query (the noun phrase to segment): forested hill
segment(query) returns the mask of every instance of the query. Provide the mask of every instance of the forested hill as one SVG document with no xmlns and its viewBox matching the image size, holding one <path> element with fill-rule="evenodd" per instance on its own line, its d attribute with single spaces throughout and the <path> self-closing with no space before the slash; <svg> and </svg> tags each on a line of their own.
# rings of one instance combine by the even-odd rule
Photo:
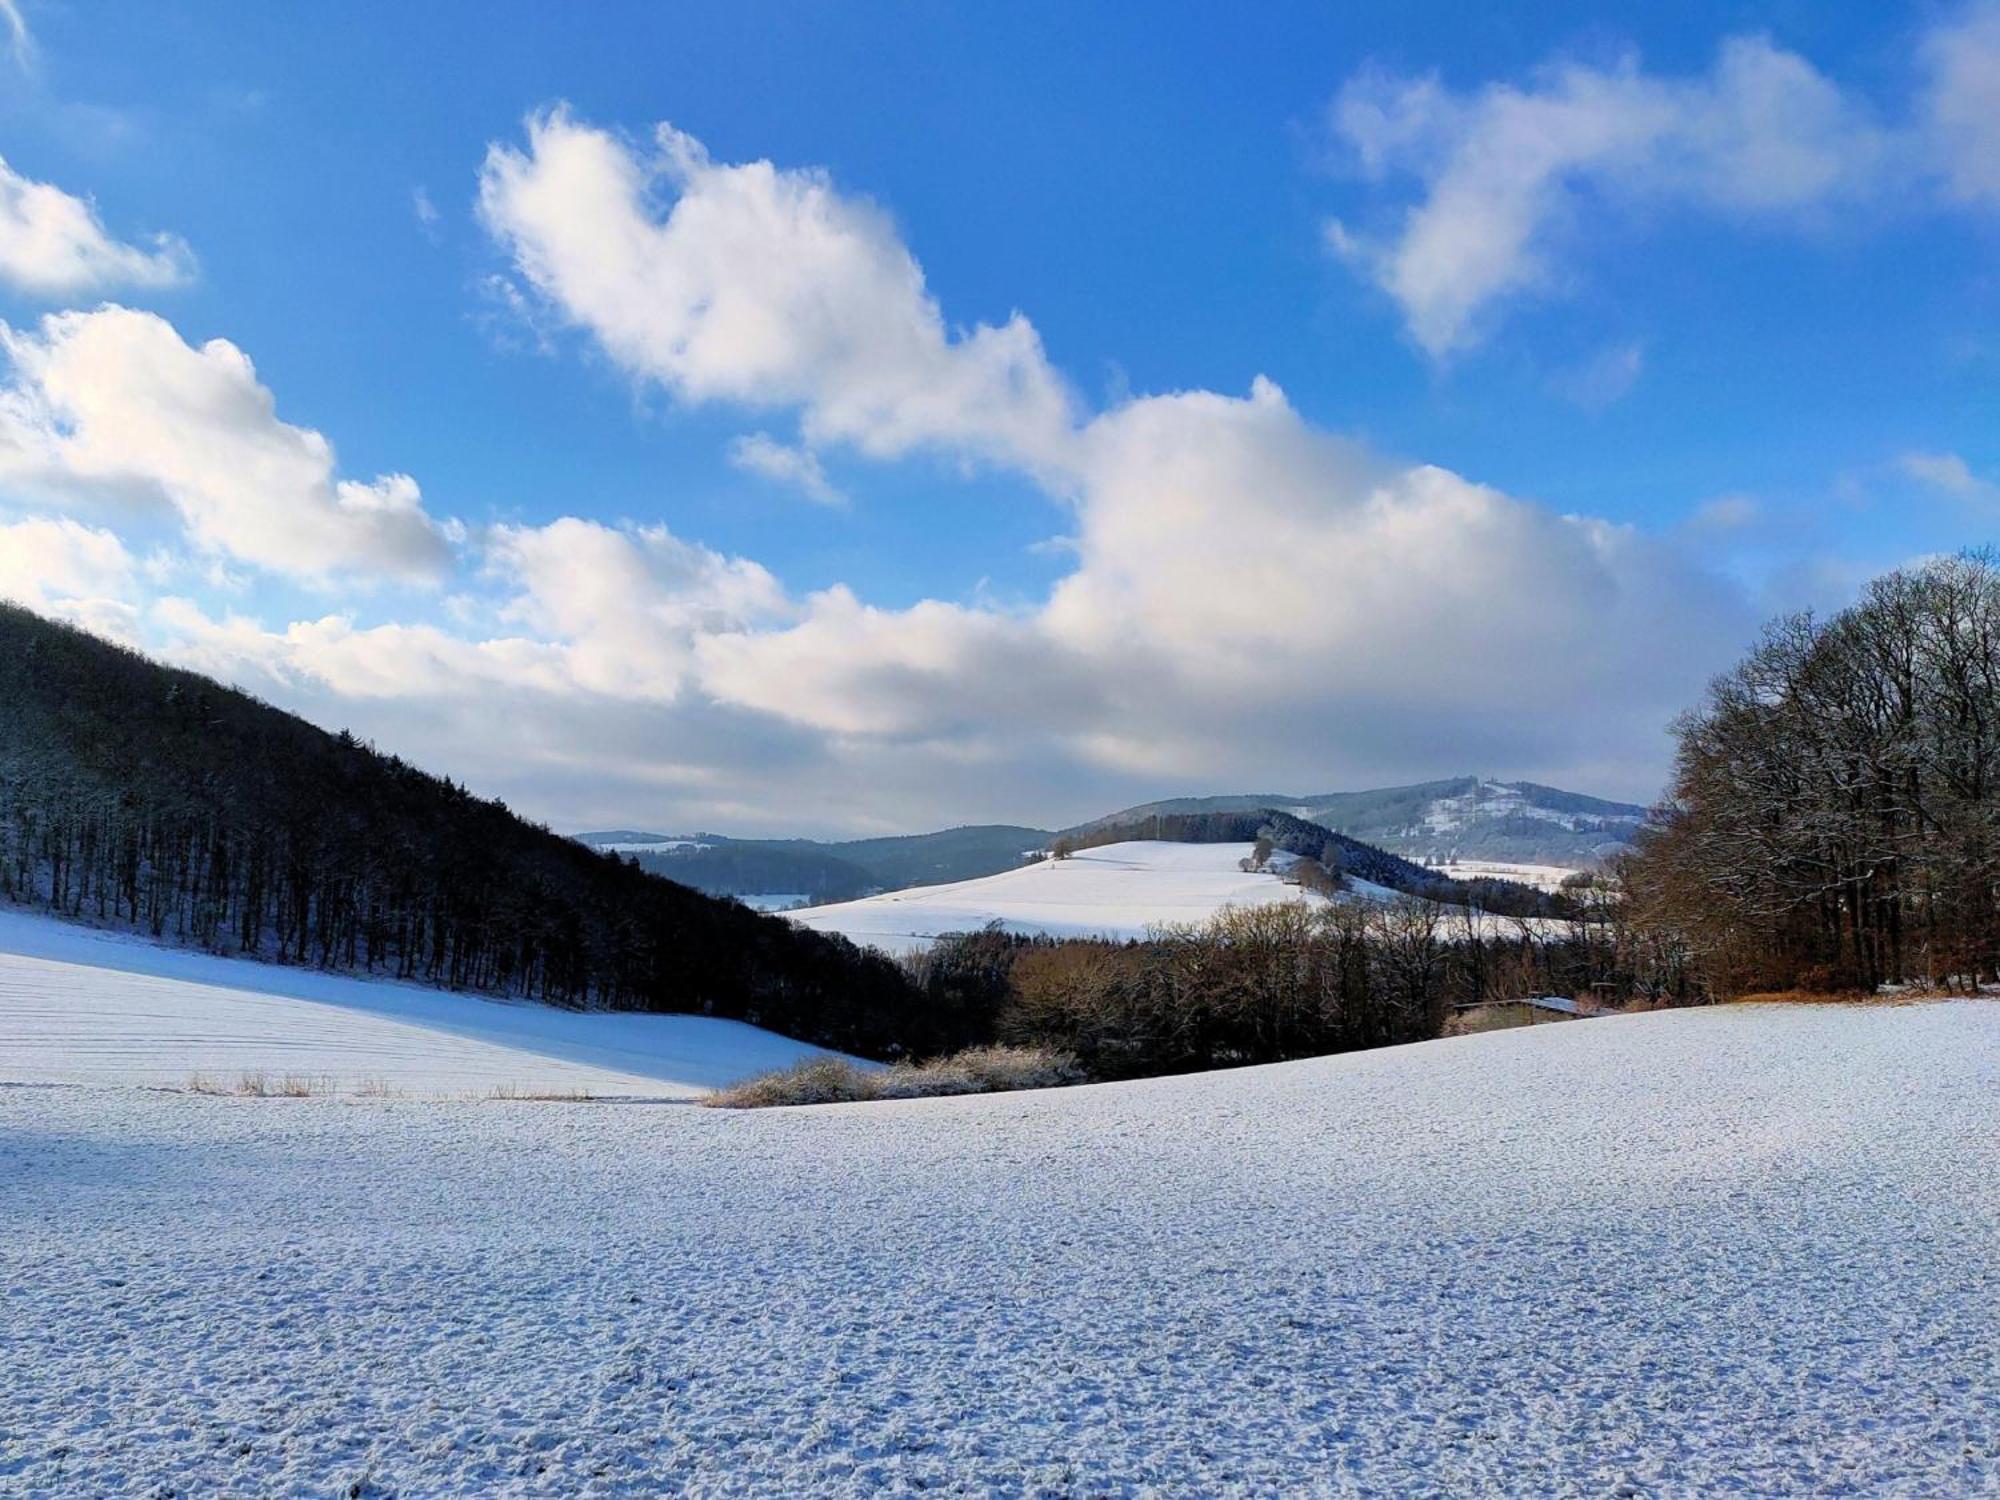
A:
<svg viewBox="0 0 2000 1500">
<path fill-rule="evenodd" d="M 870 1053 L 923 1044 L 922 1005 L 898 969 L 880 956 L 686 888 L 525 822 L 502 805 L 199 675 L 181 671 L 14 606 L 0 605 L 0 897 L 213 950 L 522 996 L 563 1005 L 706 1013 L 751 1021 L 815 1043 Z"/>
<path fill-rule="evenodd" d="M 1090 848 L 1136 840 L 1159 840 L 1188 843 L 1260 843 L 1298 857 L 1308 868 L 1292 867 L 1295 874 L 1309 878 L 1306 871 L 1315 864 L 1328 878 L 1327 890 L 1341 877 L 1353 877 L 1387 889 L 1447 904 L 1475 906 L 1497 914 L 1518 916 L 1555 915 L 1559 907 L 1552 897 L 1516 882 L 1490 879 L 1456 880 L 1352 837 L 1277 809 L 1151 813 L 1122 822 L 1104 821 L 1059 836 L 1054 847 L 1059 858 Z"/>
<path fill-rule="evenodd" d="M 801 839 L 739 839 L 711 833 L 672 836 L 627 829 L 577 834 L 579 841 L 595 847 L 615 846 L 637 858 L 642 867 L 714 894 L 795 893 L 814 903 L 850 900 L 884 890 L 978 878 L 1019 867 L 1054 838 L 1048 830 L 1010 825 L 960 826 L 926 834 L 825 842 Z"/>
<path fill-rule="evenodd" d="M 1207 814 L 1279 809 L 1410 859 L 1477 858 L 1586 867 L 1632 844 L 1646 820 L 1647 809 L 1525 781 L 1501 781 L 1469 776 L 1359 792 L 1308 794 L 1240 794 L 1169 799 L 1129 808 L 1064 832 L 1083 835 L 1105 824 L 1127 825 L 1152 816 Z"/>
</svg>

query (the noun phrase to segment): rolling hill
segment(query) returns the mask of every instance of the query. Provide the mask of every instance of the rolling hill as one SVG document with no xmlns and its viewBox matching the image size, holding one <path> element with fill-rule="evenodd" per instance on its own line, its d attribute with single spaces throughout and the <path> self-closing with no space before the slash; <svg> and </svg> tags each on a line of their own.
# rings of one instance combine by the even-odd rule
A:
<svg viewBox="0 0 2000 1500">
<path fill-rule="evenodd" d="M 2000 1178 L 1992 1119 L 2000 1003 L 1723 1006 L 1542 1027 L 1217 1073 L 1022 1094 L 738 1113 L 667 1104 L 221 1099 L 129 1087 L 2 1089 L 0 1237 L 10 1348 L 0 1485 L 26 1495 L 992 1495 L 1975 1496 L 2000 1486 L 2000 1283 L 1992 1269 Z"/>
<path fill-rule="evenodd" d="M 818 1049 L 742 1022 L 709 1016 L 573 1010 L 449 992 L 430 987 L 209 954 L 95 929 L 15 908 L 0 910 L 0 1081 L 37 1086 L 208 1088 L 220 1093 L 296 1089 L 315 1095 L 445 1098 L 501 1095 L 683 1099 L 816 1054 Z"/>
<path fill-rule="evenodd" d="M 1223 907 L 1300 899 L 1300 891 L 1269 872 L 1244 872 L 1238 867 L 1253 847 L 1248 843 L 1187 843 L 1136 841 L 1114 843 L 965 882 L 910 888 L 792 913 L 794 920 L 816 931 L 839 934 L 861 944 L 898 954 L 921 950 L 943 933 L 976 931 L 996 922 L 1009 931 L 1063 937 L 1139 938 L 1154 924 L 1204 921 Z"/>
<path fill-rule="evenodd" d="M 991 924 L 1025 935 L 1138 939 L 1155 926 L 1202 923 L 1226 908 L 1324 898 L 1284 878 L 1290 855 L 1280 848 L 1268 869 L 1243 869 L 1255 846 L 1249 841 L 1173 841 L 1141 838 L 1092 845 L 1062 858 L 1049 858 L 998 874 L 944 885 L 917 887 L 791 912 L 799 924 L 896 955 L 923 951 L 941 934 L 979 931 Z M 1363 900 L 1391 900 L 1404 890 L 1439 891 L 1438 875 L 1382 854 L 1378 863 L 1347 869 L 1348 895 Z M 1532 902 L 1537 894 L 1519 886 L 1507 888 Z M 1492 930 L 1499 918 L 1481 917 L 1481 930 Z M 1397 881 L 1378 884 L 1365 871 Z"/>
<path fill-rule="evenodd" d="M 750 898 L 799 897 L 809 904 L 853 899 L 882 891 L 977 878 L 1020 866 L 1034 853 L 1047 848 L 1054 835 L 1047 830 L 1011 825 L 972 825 L 923 834 L 828 842 L 800 839 L 738 839 L 710 833 L 663 835 L 626 829 L 589 832 L 575 836 L 592 847 L 617 850 L 634 856 L 642 868 L 713 894 Z"/>
<path fill-rule="evenodd" d="M 1065 832 L 1084 832 L 1105 824 L 1123 824 L 1158 815 L 1279 809 L 1411 859 L 1438 862 L 1453 858 L 1584 868 L 1632 842 L 1648 813 L 1641 805 L 1608 800 L 1523 781 L 1498 781 L 1471 776 L 1367 791 L 1302 795 L 1263 793 L 1165 799 L 1115 812 Z"/>
<path fill-rule="evenodd" d="M 1451 860 L 1568 869 L 1587 868 L 1630 844 L 1647 816 L 1646 808 L 1527 782 L 1463 777 L 1369 791 L 1319 794 L 1251 793 L 1175 798 L 1139 804 L 1059 831 L 1016 825 L 974 825 L 915 835 L 840 841 L 733 838 L 712 833 L 664 834 L 625 829 L 586 832 L 575 837 L 593 847 L 629 853 L 646 869 L 709 892 L 758 901 L 775 907 L 843 902 L 916 886 L 953 883 L 1014 870 L 1062 836 L 1088 837 L 1109 828 L 1135 827 L 1157 817 L 1277 810 L 1407 860 L 1443 864 Z"/>
<path fill-rule="evenodd" d="M 866 1053 L 921 1041 L 922 1000 L 893 963 L 653 875 L 523 821 L 501 804 L 194 673 L 175 669 L 19 607 L 0 606 L 0 899 L 75 920 L 129 930 L 176 945 L 586 1008 L 690 1012 L 762 1024 L 811 1042 Z"/>
</svg>

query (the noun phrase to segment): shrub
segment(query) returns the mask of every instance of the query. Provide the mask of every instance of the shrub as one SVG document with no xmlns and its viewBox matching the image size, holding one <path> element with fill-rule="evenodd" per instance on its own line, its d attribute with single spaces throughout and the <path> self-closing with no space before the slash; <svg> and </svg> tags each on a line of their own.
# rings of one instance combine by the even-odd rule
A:
<svg viewBox="0 0 2000 1500">
<path fill-rule="evenodd" d="M 872 1087 L 867 1080 L 868 1071 L 842 1058 L 821 1056 L 806 1059 L 790 1067 L 762 1074 L 706 1096 L 703 1102 L 713 1107 L 750 1108 L 841 1102 L 873 1097 Z"/>
<path fill-rule="evenodd" d="M 867 1068 L 834 1056 L 815 1057 L 713 1093 L 702 1102 L 712 1107 L 752 1108 L 916 1098 L 1066 1086 L 1086 1081 L 1086 1075 L 1073 1057 L 1046 1049 L 1030 1047 L 982 1046 L 919 1064 L 901 1063 L 885 1068 Z"/>
</svg>

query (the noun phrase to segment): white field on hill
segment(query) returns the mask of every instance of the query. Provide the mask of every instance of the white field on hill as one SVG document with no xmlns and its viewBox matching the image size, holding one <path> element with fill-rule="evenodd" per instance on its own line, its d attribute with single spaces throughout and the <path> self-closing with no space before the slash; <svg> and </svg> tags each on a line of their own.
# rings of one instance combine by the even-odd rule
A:
<svg viewBox="0 0 2000 1500">
<path fill-rule="evenodd" d="M 898 890 L 854 901 L 809 908 L 787 914 L 803 925 L 896 953 L 920 950 L 942 933 L 977 930 L 996 920 L 1010 931 L 1056 936 L 1138 938 L 1152 925 L 1205 921 L 1223 908 L 1305 899 L 1305 893 L 1269 872 L 1244 872 L 1239 866 L 1254 848 L 1250 843 L 1204 844 L 1134 841 L 1086 849 L 1066 859 L 1047 859 L 995 875 L 955 883 Z"/>
<path fill-rule="evenodd" d="M 1134 840 L 1087 849 L 1063 860 L 1051 858 L 987 877 L 941 885 L 917 887 L 786 913 L 795 922 L 895 954 L 921 951 L 942 934 L 978 930 L 994 922 L 1017 934 L 1140 939 L 1154 926 L 1205 922 L 1226 908 L 1326 899 L 1283 881 L 1279 872 L 1290 856 L 1275 855 L 1270 870 L 1245 872 L 1240 866 L 1254 847 L 1248 843 L 1199 844 Z M 1365 881 L 1350 880 L 1351 899 L 1393 901 L 1397 893 Z M 1520 924 L 1487 916 L 1477 923 L 1485 933 L 1513 935 Z"/>
<path fill-rule="evenodd" d="M 1467 858 L 1434 868 L 1437 874 L 1457 880 L 1471 880 L 1487 878 L 1511 881 L 1548 892 L 1560 890 L 1563 881 L 1579 873 L 1575 867 Z"/>
<path fill-rule="evenodd" d="M 2000 1131 L 2000 1002 L 1723 1008 L 1541 1027 L 1234 1072 L 1035 1093 L 737 1114 L 678 1105 L 227 1098 L 109 1088 L 0 1088 L 0 1247 L 8 1396 L 0 1406 L 0 1491 L 25 1494 L 780 1495 L 1978 1495 L 2000 1488 Z"/>
<path fill-rule="evenodd" d="M 67 924 L 16 909 L 0 908 L 0 1083 L 239 1087 L 247 1084 L 350 1094 L 380 1090 L 403 1094 L 586 1093 L 595 1096 L 688 1098 L 814 1054 L 818 1049 L 743 1023 L 699 1016 L 577 1012 L 197 953 Z"/>
</svg>

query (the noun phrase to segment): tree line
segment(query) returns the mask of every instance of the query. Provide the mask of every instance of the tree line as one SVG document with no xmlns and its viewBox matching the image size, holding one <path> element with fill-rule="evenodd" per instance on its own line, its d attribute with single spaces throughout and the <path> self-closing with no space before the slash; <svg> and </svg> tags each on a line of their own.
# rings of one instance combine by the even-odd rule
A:
<svg viewBox="0 0 2000 1500">
<path fill-rule="evenodd" d="M 1658 988 L 1655 972 L 1604 903 L 1576 920 L 1496 920 L 1467 908 L 1407 896 L 1392 901 L 1288 902 L 1224 910 L 1203 923 L 1164 927 L 1137 941 L 1016 935 L 997 928 L 946 936 L 904 963 L 953 1049 L 1000 1042 L 1072 1055 L 1093 1078 L 1119 1079 L 1286 1060 L 1436 1038 L 1459 1008 L 1532 995 L 1596 996 L 1608 1004 L 1699 998 Z"/>
<path fill-rule="evenodd" d="M 1785 988 L 1868 989 L 1899 980 L 1958 986 L 2000 977 L 2000 572 L 1990 554 L 1975 553 L 1891 573 L 1875 581 L 1856 605 L 1823 620 L 1806 613 L 1779 620 L 1676 726 L 1678 750 L 1671 794 L 1621 872 L 1632 933 L 1703 988 L 1724 992 Z"/>
</svg>

